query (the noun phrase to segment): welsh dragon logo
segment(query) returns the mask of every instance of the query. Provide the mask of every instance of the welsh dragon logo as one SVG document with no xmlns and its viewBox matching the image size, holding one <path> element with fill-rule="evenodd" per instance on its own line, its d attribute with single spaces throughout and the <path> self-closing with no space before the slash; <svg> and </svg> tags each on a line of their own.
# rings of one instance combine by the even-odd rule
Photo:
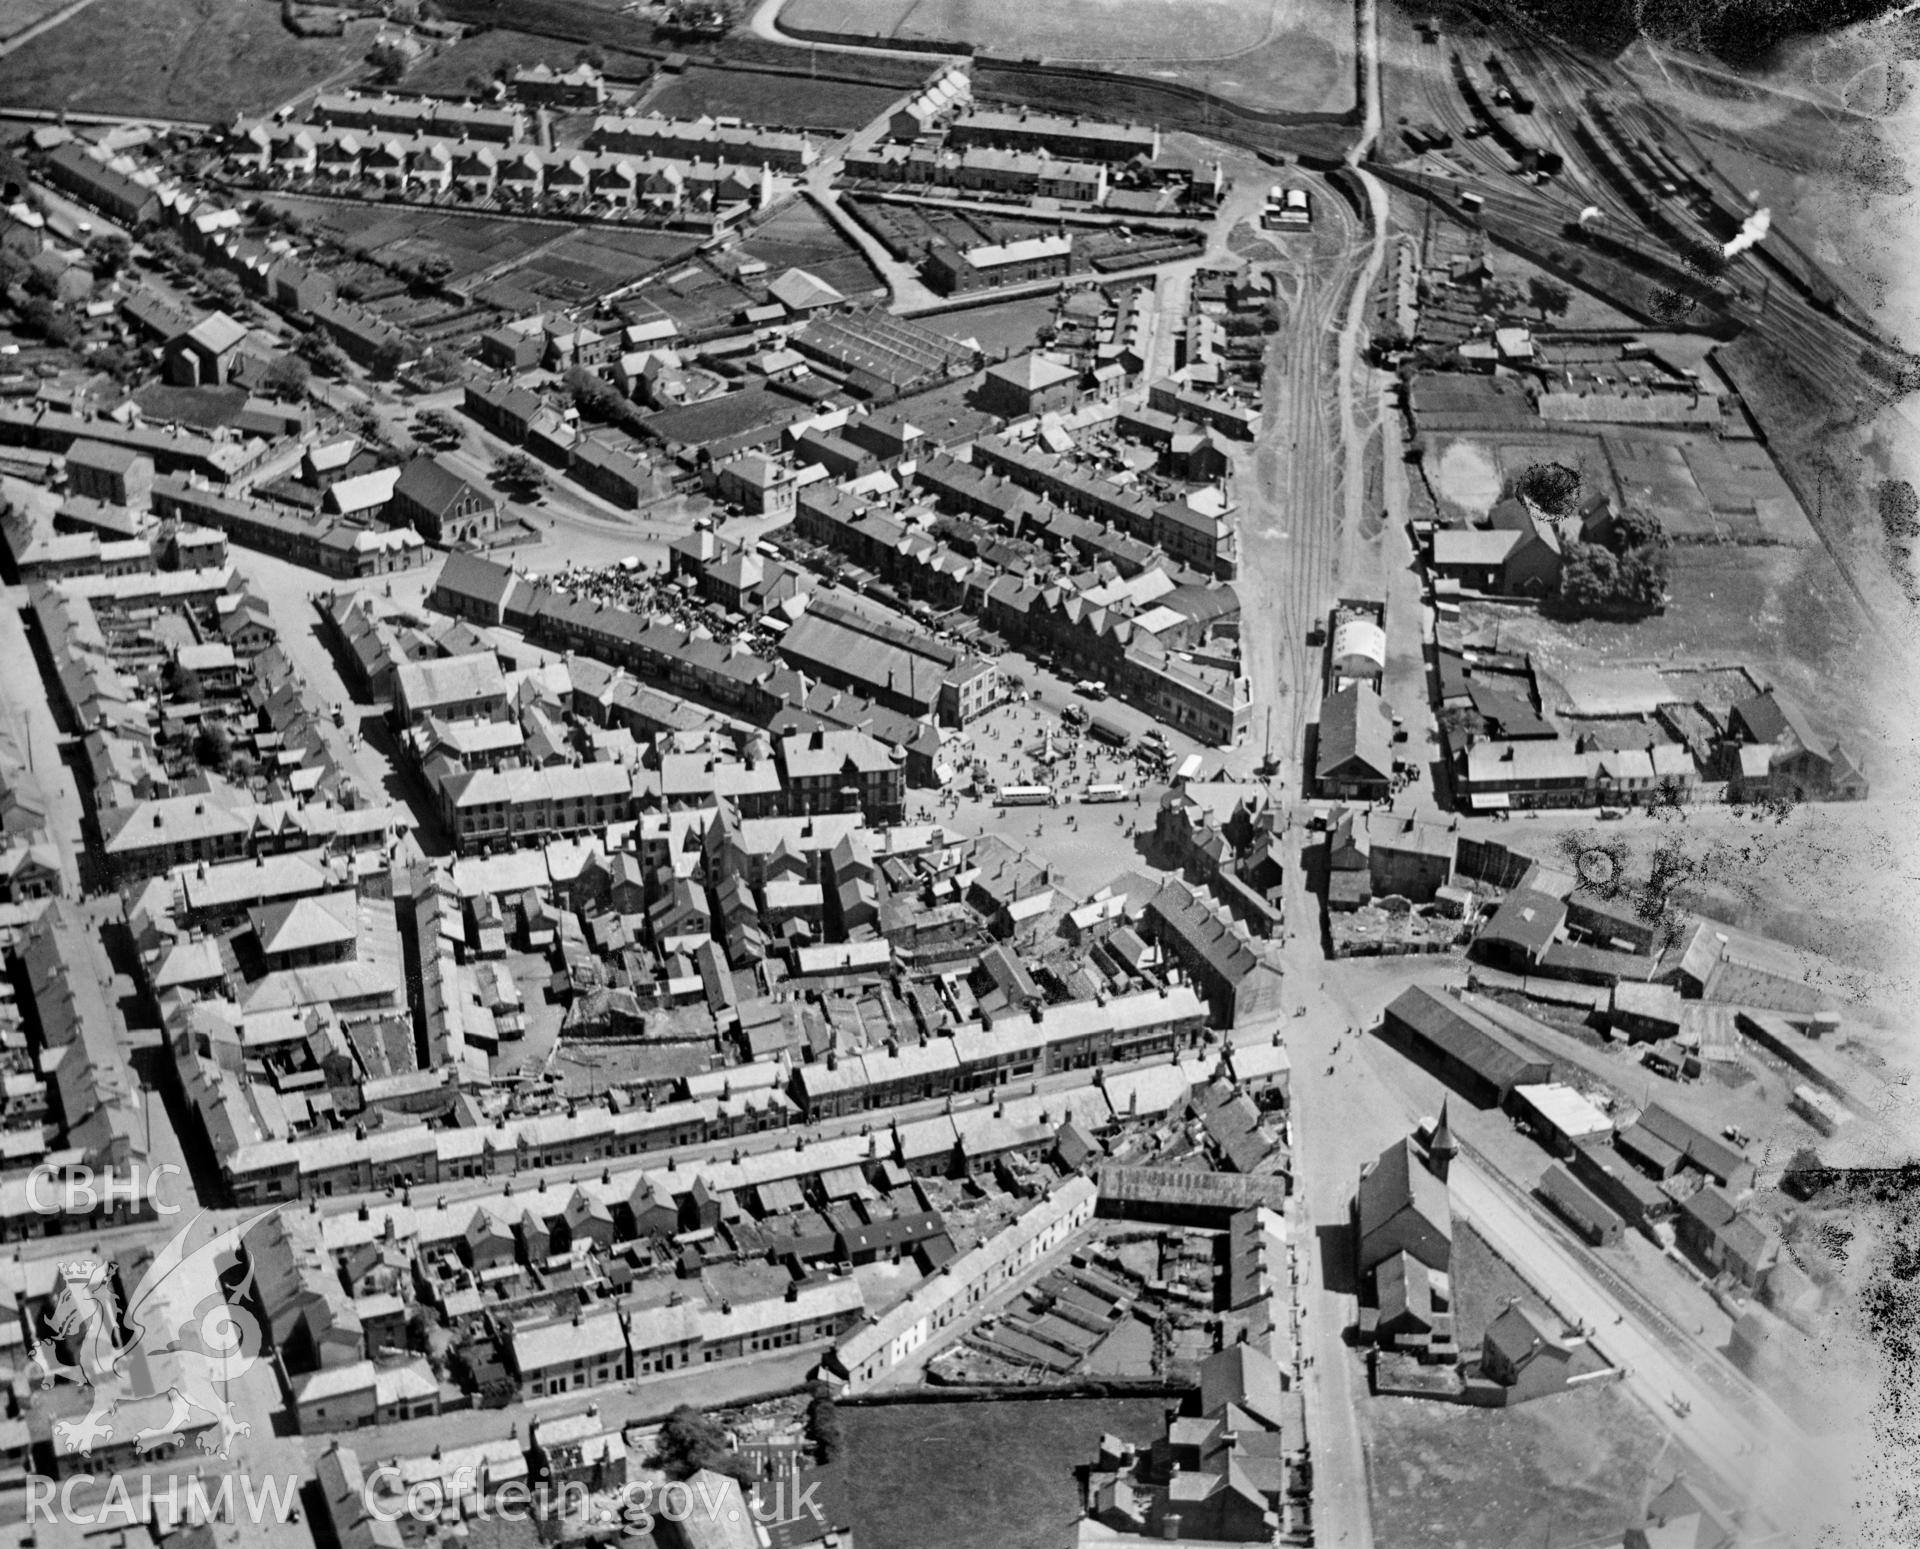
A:
<svg viewBox="0 0 1920 1549">
<path fill-rule="evenodd" d="M 197 1410 L 218 1422 L 199 1438 L 200 1450 L 225 1460 L 236 1437 L 250 1433 L 251 1425 L 236 1416 L 226 1395 L 230 1384 L 250 1370 L 262 1346 L 258 1321 L 238 1302 L 252 1281 L 251 1259 L 242 1284 L 204 1298 L 181 1328 L 151 1327 L 157 1294 L 174 1279 L 189 1275 L 217 1285 L 221 1260 L 235 1251 L 252 1228 L 276 1212 L 276 1207 L 188 1247 L 205 1213 L 196 1214 L 155 1256 L 129 1296 L 124 1318 L 115 1308 L 114 1263 L 86 1259 L 59 1265 L 61 1283 L 46 1328 L 73 1353 L 75 1365 L 62 1360 L 51 1343 L 34 1340 L 31 1364 L 47 1389 L 62 1377 L 91 1389 L 92 1403 L 86 1416 L 54 1423 L 55 1449 L 84 1455 L 112 1437 L 130 1356 L 162 1358 L 172 1410 L 162 1424 L 137 1431 L 136 1447 L 143 1452 L 185 1441 L 184 1428 Z"/>
</svg>

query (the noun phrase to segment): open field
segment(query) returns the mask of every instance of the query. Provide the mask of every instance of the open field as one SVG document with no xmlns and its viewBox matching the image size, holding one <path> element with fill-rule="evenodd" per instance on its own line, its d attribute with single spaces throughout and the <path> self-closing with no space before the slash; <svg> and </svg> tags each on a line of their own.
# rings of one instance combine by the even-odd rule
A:
<svg viewBox="0 0 1920 1549">
<path fill-rule="evenodd" d="M 1644 1501 L 1669 1481 L 1678 1461 L 1663 1458 L 1656 1430 L 1612 1383 L 1604 1383 L 1509 1409 L 1484 1410 L 1403 1398 L 1368 1398 L 1358 1408 L 1367 1457 L 1375 1543 L 1382 1549 L 1473 1549 L 1486 1544 L 1591 1543 L 1643 1519 Z"/>
<path fill-rule="evenodd" d="M 588 299 L 625 285 L 661 264 L 689 254 L 697 243 L 689 234 L 601 227 L 584 227 L 537 252 L 511 271 L 511 278 L 542 295 L 566 302 Z"/>
<path fill-rule="evenodd" d="M 566 233 L 559 228 L 510 219 L 481 216 L 443 215 L 399 205 L 351 204 L 280 197 L 268 201 L 276 207 L 295 210 L 327 236 L 354 252 L 386 260 L 443 255 L 454 265 L 451 278 L 456 280 L 506 262 Z"/>
<path fill-rule="evenodd" d="M 358 62 L 369 45 L 371 34 L 363 29 L 342 38 L 301 39 L 284 29 L 272 0 L 101 0 L 0 60 L 0 99 L 16 107 L 153 115 L 209 122 L 268 108 Z"/>
<path fill-rule="evenodd" d="M 400 206 L 344 204 L 282 196 L 271 202 L 297 211 L 351 251 L 385 262 L 443 256 L 453 265 L 450 278 L 455 283 L 489 270 L 509 268 L 514 285 L 535 297 L 575 303 L 627 284 L 660 264 L 690 252 L 696 243 L 686 235 L 656 231 L 537 223 L 506 217 L 439 213 Z"/>
<path fill-rule="evenodd" d="M 1038 331 L 1053 318 L 1056 300 L 1054 296 L 1046 295 L 937 314 L 921 320 L 924 326 L 956 340 L 973 340 L 991 355 L 999 352 L 1020 353 L 1035 347 Z"/>
<path fill-rule="evenodd" d="M 896 88 L 767 73 L 693 67 L 665 83 L 647 103 L 648 110 L 679 117 L 734 115 L 753 123 L 847 132 L 868 124 L 904 93 Z"/>
<path fill-rule="evenodd" d="M 650 75 L 654 62 L 642 56 L 589 47 L 548 37 L 509 30 L 492 30 L 463 39 L 422 58 L 404 79 L 404 90 L 434 93 L 454 93 L 470 91 L 472 82 L 489 83 L 501 66 L 524 66 L 545 63 L 556 69 L 567 69 L 594 50 L 604 55 L 604 69 L 613 77 L 636 79 Z"/>
<path fill-rule="evenodd" d="M 1670 553 L 1670 604 L 1664 614 L 1634 622 L 1551 620 L 1529 609 L 1467 608 L 1462 617 L 1480 625 L 1500 621 L 1502 650 L 1531 652 L 1546 704 L 1565 701 L 1564 674 L 1627 661 L 1740 663 L 1804 707 L 1818 730 L 1864 750 L 1870 775 L 1890 758 L 1875 758 L 1886 730 L 1875 691 L 1879 652 L 1856 605 L 1825 551 L 1820 548 L 1677 546 Z"/>
<path fill-rule="evenodd" d="M 969 42 L 1001 55 L 1083 61 L 1145 58 L 1155 62 L 1223 58 L 1257 47 L 1270 35 L 1276 12 L 1290 10 L 1290 0 L 1249 5 L 1232 0 L 1077 0 L 1074 4 L 1037 6 L 1022 0 L 891 0 L 875 6 L 864 0 L 789 0 L 781 19 L 790 26 L 891 38 Z"/>
<path fill-rule="evenodd" d="M 1319 0 L 1304 0 L 1299 9 L 1307 14 L 1277 29 L 1263 44 L 1230 58 L 1195 61 L 1175 66 L 1154 66 L 1145 61 L 1123 61 L 1115 66 L 1148 78 L 1177 82 L 1259 110 L 1302 112 L 1341 112 L 1353 107 L 1355 72 L 1353 21 L 1348 7 Z"/>
<path fill-rule="evenodd" d="M 793 199 L 743 241 L 738 251 L 766 262 L 774 275 L 789 267 L 800 267 L 850 297 L 878 288 L 881 282 L 861 252 L 812 204 L 804 199 Z"/>
<path fill-rule="evenodd" d="M 1013 0 L 789 0 L 779 17 L 784 25 L 805 30 L 903 40 L 970 43 L 1001 57 L 1108 66 L 1208 90 L 1252 107 L 1335 112 L 1351 104 L 1353 84 L 1353 19 L 1351 7 L 1338 0 L 1192 0 L 1084 0 L 1044 7 Z"/>
<path fill-rule="evenodd" d="M 12 38 L 63 7 L 70 0 L 0 0 L 0 40 Z"/>
<path fill-rule="evenodd" d="M 854 1534 L 863 1549 L 970 1549 L 985 1543 L 1000 1549 L 1055 1549 L 1068 1542 L 1079 1513 L 1079 1492 L 1074 1470 L 1096 1458 L 1101 1435 L 1109 1431 L 1145 1445 L 1162 1431 L 1167 1400 L 1152 1398 L 842 1407 L 841 1415 L 846 1436 L 846 1500 Z"/>
</svg>

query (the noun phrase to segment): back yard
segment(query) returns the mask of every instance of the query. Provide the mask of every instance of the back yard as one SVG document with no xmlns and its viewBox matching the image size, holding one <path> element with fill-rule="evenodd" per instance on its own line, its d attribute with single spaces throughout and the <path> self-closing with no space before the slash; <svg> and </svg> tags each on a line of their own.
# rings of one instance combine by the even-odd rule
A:
<svg viewBox="0 0 1920 1549">
<path fill-rule="evenodd" d="M 1162 1433 L 1167 1399 L 1150 1398 L 842 1406 L 847 1446 L 846 1499 L 853 1532 L 862 1549 L 1057 1549 L 1068 1542 L 1081 1511 L 1075 1470 L 1096 1460 L 1101 1436 L 1109 1431 L 1144 1445 Z"/>
<path fill-rule="evenodd" d="M 1645 1501 L 1680 1467 L 1644 1416 L 1612 1383 L 1603 1383 L 1508 1409 L 1479 1409 L 1406 1398 L 1368 1398 L 1358 1406 L 1372 1499 L 1374 1537 L 1379 1549 L 1478 1549 L 1485 1545 L 1583 1544 L 1617 1539 L 1627 1525 L 1642 1520 Z"/>
</svg>

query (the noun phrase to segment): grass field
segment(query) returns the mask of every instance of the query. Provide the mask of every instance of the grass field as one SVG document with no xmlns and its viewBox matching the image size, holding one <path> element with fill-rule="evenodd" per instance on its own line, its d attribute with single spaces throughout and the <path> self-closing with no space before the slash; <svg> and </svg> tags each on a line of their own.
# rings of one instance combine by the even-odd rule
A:
<svg viewBox="0 0 1920 1549">
<path fill-rule="evenodd" d="M 881 282 L 861 253 L 809 202 L 798 199 L 791 201 L 742 243 L 740 251 L 768 263 L 773 274 L 792 266 L 801 267 L 849 297 L 875 289 Z"/>
<path fill-rule="evenodd" d="M 402 87 L 409 91 L 443 93 L 468 91 L 470 80 L 490 81 L 502 65 L 517 66 L 545 63 L 556 69 L 569 68 L 591 49 L 579 44 L 512 30 L 492 30 L 463 39 L 424 58 L 406 76 Z M 641 56 L 600 49 L 608 75 L 623 78 L 642 78 L 652 73 L 652 61 Z"/>
<path fill-rule="evenodd" d="M 924 319 L 922 324 L 954 340 L 974 340 L 991 354 L 1003 350 L 1017 353 L 1029 350 L 1036 345 L 1038 331 L 1052 320 L 1056 298 L 1049 295 L 999 303 L 940 314 Z"/>
<path fill-rule="evenodd" d="M 1672 1459 L 1660 1473 L 1661 1444 L 1654 1428 L 1613 1384 L 1605 1383 L 1509 1409 L 1483 1410 L 1403 1398 L 1368 1398 L 1359 1407 L 1372 1501 L 1374 1541 L 1382 1549 L 1477 1549 L 1485 1544 L 1583 1544 L 1618 1536 L 1629 1524 L 1642 1520 L 1644 1502 L 1672 1476 Z"/>
<path fill-rule="evenodd" d="M 443 255 L 453 264 L 452 278 L 457 279 L 503 263 L 563 234 L 559 228 L 520 221 L 479 216 L 442 215 L 404 206 L 342 204 L 277 197 L 269 202 L 277 207 L 294 209 L 350 251 L 385 260 Z"/>
<path fill-rule="evenodd" d="M 1279 29 L 1260 45 L 1230 57 L 1159 65 L 1146 60 L 1114 62 L 1116 67 L 1149 78 L 1177 82 L 1256 109 L 1301 112 L 1341 112 L 1353 106 L 1355 79 L 1352 18 L 1347 8 L 1333 0 L 1300 0 L 1300 8 L 1309 14 Z"/>
<path fill-rule="evenodd" d="M 0 40 L 11 38 L 60 9 L 70 0 L 0 0 Z"/>
<path fill-rule="evenodd" d="M 1028 0 L 889 0 L 874 6 L 864 0 L 789 0 L 781 19 L 791 26 L 921 40 L 971 42 L 1001 54 L 1078 60 L 1151 58 L 1160 61 L 1226 57 L 1258 46 L 1267 38 L 1274 5 L 1233 0 L 1075 0 L 1072 4 L 1034 5 Z"/>
<path fill-rule="evenodd" d="M 844 1407 L 841 1412 L 846 1436 L 846 1499 L 855 1539 L 865 1549 L 970 1549 L 990 1543 L 996 1549 L 1056 1549 L 1068 1543 L 1080 1510 L 1075 1469 L 1095 1461 L 1101 1436 L 1108 1431 L 1145 1445 L 1163 1431 L 1165 1400 L 1128 1399 Z"/>
<path fill-rule="evenodd" d="M 0 100 L 13 106 L 138 114 L 212 122 L 272 106 L 360 61 L 367 47 L 367 37 L 297 39 L 280 24 L 278 7 L 269 0 L 100 0 L 0 61 Z"/>
<path fill-rule="evenodd" d="M 685 234 L 650 231 L 624 231 L 613 228 L 585 228 L 536 253 L 511 272 L 513 278 L 536 292 L 560 300 L 583 300 L 627 284 L 659 265 L 691 254 L 698 240 Z"/>
<path fill-rule="evenodd" d="M 1823 549 L 1681 546 L 1670 553 L 1670 605 L 1663 615 L 1628 623 L 1550 620 L 1529 612 L 1502 609 L 1503 649 L 1531 651 L 1544 700 L 1559 703 L 1564 672 L 1621 661 L 1669 659 L 1742 663 L 1807 708 L 1818 728 L 1858 746 L 1863 736 L 1876 736 L 1884 724 L 1873 688 L 1879 665 L 1876 644 L 1865 634 L 1858 607 Z"/>
<path fill-rule="evenodd" d="M 450 277 L 455 283 L 483 271 L 507 267 L 509 280 L 530 297 L 568 302 L 587 299 L 630 282 L 659 264 L 692 252 L 695 241 L 685 235 L 607 227 L 565 227 L 497 217 L 437 213 L 403 206 L 353 205 L 279 197 L 272 203 L 296 210 L 348 249 L 384 263 L 444 256 L 453 266 Z"/>
<path fill-rule="evenodd" d="M 1136 74 L 1195 86 L 1256 107 L 1308 111 L 1340 110 L 1352 102 L 1354 15 L 1344 0 L 1073 0 L 1046 6 L 1008 0 L 788 0 L 780 20 L 790 27 L 891 39 L 967 42 L 1004 57 L 1114 66 Z"/>
<path fill-rule="evenodd" d="M 694 67 L 665 84 L 646 102 L 649 110 L 673 116 L 732 115 L 754 123 L 846 132 L 871 122 L 903 93 L 894 88 L 745 71 L 724 71 Z"/>
</svg>

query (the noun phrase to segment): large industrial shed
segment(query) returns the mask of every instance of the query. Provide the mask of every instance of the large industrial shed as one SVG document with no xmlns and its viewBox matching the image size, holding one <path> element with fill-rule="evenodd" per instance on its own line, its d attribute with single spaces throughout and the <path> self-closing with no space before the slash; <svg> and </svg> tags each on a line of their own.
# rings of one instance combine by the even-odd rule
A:
<svg viewBox="0 0 1920 1549">
<path fill-rule="evenodd" d="M 1450 997 L 1425 986 L 1410 987 L 1384 1010 L 1383 1032 L 1479 1108 L 1503 1105 L 1515 1085 L 1547 1083 L 1551 1075 L 1550 1062 L 1534 1054 Z"/>
</svg>

